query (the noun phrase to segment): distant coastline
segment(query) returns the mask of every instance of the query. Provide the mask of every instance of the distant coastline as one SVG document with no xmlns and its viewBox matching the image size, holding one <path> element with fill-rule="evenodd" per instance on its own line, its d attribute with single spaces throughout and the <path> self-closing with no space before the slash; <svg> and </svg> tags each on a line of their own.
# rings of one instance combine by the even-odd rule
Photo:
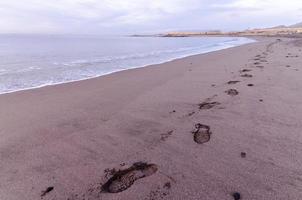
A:
<svg viewBox="0 0 302 200">
<path fill-rule="evenodd" d="M 291 27 L 279 26 L 281 27 L 268 28 L 260 29 L 256 29 L 240 31 L 222 32 L 224 31 L 200 31 L 202 32 L 194 31 L 180 31 L 170 32 L 164 33 L 154 34 L 130 35 L 133 37 L 204 37 L 208 37 L 212 36 L 219 37 L 219 36 L 226 37 L 226 36 L 231 37 L 239 37 L 258 36 L 279 37 L 302 37 L 302 27 Z"/>
</svg>

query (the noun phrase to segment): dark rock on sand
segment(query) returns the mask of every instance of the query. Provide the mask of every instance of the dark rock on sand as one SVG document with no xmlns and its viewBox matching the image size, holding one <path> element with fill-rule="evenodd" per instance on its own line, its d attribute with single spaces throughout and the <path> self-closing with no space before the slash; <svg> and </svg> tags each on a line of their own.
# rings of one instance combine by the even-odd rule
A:
<svg viewBox="0 0 302 200">
<path fill-rule="evenodd" d="M 241 197 L 240 193 L 236 192 L 235 191 L 232 195 L 234 199 L 235 200 L 240 200 L 241 198 Z"/>
<path fill-rule="evenodd" d="M 48 187 L 46 190 L 42 191 L 41 196 L 42 197 L 43 197 L 54 189 L 54 187 L 50 186 L 52 187 Z"/>
</svg>

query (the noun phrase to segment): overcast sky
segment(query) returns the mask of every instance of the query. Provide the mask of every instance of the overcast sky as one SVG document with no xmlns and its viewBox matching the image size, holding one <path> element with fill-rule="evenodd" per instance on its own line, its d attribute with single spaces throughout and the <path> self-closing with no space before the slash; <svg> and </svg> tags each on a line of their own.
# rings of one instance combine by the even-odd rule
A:
<svg viewBox="0 0 302 200">
<path fill-rule="evenodd" d="M 51 33 L 108 34 L 112 33 L 119 34 L 159 32 L 175 30 L 207 30 L 212 29 L 233 30 L 237 30 L 258 27 L 266 27 L 284 24 L 288 25 L 302 21 L 302 0 L 194 0 L 0 0 L 0 33 Z"/>
</svg>

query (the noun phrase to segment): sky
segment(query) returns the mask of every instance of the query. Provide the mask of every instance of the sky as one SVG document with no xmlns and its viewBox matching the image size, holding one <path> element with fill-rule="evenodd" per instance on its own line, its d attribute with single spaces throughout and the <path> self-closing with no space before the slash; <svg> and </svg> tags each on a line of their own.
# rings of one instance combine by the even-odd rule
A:
<svg viewBox="0 0 302 200">
<path fill-rule="evenodd" d="M 270 27 L 280 25 L 288 25 L 302 22 L 302 0 L 190 0 L 0 0 L 0 33 L 48 33 L 52 34 L 56 33 L 61 34 L 126 34 L 157 33 L 170 31 L 193 30 L 242 30 L 250 28 L 255 28 Z"/>
</svg>

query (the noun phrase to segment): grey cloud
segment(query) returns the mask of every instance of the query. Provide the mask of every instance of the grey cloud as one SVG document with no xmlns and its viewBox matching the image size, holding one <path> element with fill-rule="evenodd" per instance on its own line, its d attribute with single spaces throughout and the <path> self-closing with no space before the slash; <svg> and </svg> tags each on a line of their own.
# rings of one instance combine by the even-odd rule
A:
<svg viewBox="0 0 302 200">
<path fill-rule="evenodd" d="M 283 22 L 289 24 L 295 22 L 301 14 L 302 8 L 298 9 L 296 5 L 301 0 L 291 0 L 291 3 L 285 0 L 278 0 L 274 8 L 266 6 L 274 0 L 256 0 L 252 1 L 248 0 L 218 0 L 214 1 L 210 0 L 101 0 L 59 0 L 55 1 L 51 0 L 2 0 L 0 3 L 0 33 L 14 32 L 53 33 L 81 33 L 94 34 L 111 33 L 152 32 L 164 30 L 199 29 L 240 29 L 252 26 L 256 27 L 278 25 Z M 291 13 L 284 16 L 284 12 Z"/>
</svg>

